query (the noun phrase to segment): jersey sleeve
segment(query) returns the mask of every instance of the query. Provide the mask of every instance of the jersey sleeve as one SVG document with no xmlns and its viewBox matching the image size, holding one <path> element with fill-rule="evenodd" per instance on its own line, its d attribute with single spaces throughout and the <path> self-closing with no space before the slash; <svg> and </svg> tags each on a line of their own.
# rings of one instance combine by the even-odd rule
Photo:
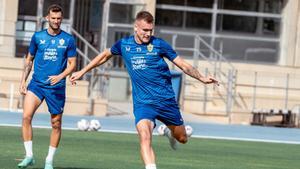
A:
<svg viewBox="0 0 300 169">
<path fill-rule="evenodd" d="M 121 40 L 118 41 L 112 46 L 110 50 L 113 55 L 121 55 Z"/>
<path fill-rule="evenodd" d="M 72 36 L 72 38 L 70 38 L 67 51 L 67 57 L 75 57 L 76 55 L 76 47 L 75 40 Z"/>
<path fill-rule="evenodd" d="M 37 51 L 36 35 L 36 34 L 35 32 L 33 36 L 32 36 L 29 48 L 29 51 L 30 55 L 34 57 Z"/>
<path fill-rule="evenodd" d="M 161 39 L 160 42 L 161 51 L 161 55 L 167 58 L 171 61 L 173 61 L 177 56 L 178 55 L 169 44 L 165 41 Z"/>
</svg>

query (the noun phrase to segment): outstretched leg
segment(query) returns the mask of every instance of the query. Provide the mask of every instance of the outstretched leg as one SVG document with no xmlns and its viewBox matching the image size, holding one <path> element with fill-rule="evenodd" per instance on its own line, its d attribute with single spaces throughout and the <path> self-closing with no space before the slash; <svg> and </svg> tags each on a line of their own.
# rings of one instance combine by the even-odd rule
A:
<svg viewBox="0 0 300 169">
<path fill-rule="evenodd" d="M 156 169 L 155 160 L 155 155 L 152 146 L 152 134 L 154 125 L 152 121 L 145 119 L 143 119 L 138 122 L 136 126 L 138 132 L 140 143 L 140 150 L 141 156 L 146 167 L 146 169 Z"/>
<path fill-rule="evenodd" d="M 175 150 L 177 149 L 177 141 L 183 144 L 185 144 L 188 140 L 188 138 L 185 130 L 185 126 L 183 125 L 177 126 L 173 125 L 169 125 L 165 128 L 164 134 L 168 137 L 170 144 L 171 148 Z"/>
<path fill-rule="evenodd" d="M 169 128 L 173 137 L 179 142 L 183 144 L 187 143 L 188 139 L 186 132 L 185 127 L 184 125 L 177 126 L 171 125 L 166 126 Z"/>
</svg>

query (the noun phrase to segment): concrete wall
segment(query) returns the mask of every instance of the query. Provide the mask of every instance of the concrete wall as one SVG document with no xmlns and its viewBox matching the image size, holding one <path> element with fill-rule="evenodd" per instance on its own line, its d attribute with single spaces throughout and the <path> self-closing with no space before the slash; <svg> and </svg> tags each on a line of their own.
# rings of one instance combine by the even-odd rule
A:
<svg viewBox="0 0 300 169">
<path fill-rule="evenodd" d="M 291 110 L 300 104 L 300 68 L 289 67 L 285 66 L 276 66 L 266 65 L 248 64 L 236 63 L 233 64 L 237 71 L 236 80 L 235 98 L 232 102 L 231 111 L 235 119 L 236 123 L 249 123 L 251 119 L 251 113 L 253 109 L 284 109 L 286 108 Z M 228 115 L 226 111 L 226 106 L 228 93 L 223 84 L 218 87 L 213 87 L 213 85 L 206 85 L 207 89 L 206 112 L 204 110 L 205 96 L 204 98 L 205 85 L 187 76 L 186 77 L 184 92 L 184 99 L 181 105 L 184 112 L 202 115 L 207 115 L 216 117 L 221 116 L 225 117 Z M 208 68 L 208 71 L 213 74 L 213 66 L 203 61 L 199 63 L 199 69 L 204 75 L 205 68 Z M 230 68 L 223 63 L 223 72 L 227 73 Z M 227 80 L 223 78 L 217 77 L 223 83 L 227 84 Z M 288 86 L 289 90 L 286 89 Z"/>
<path fill-rule="evenodd" d="M 16 29 L 15 25 L 17 20 L 18 8 L 18 0 L 0 0 L 0 49 L 0 57 L 14 57 L 15 55 L 15 33 Z"/>
<path fill-rule="evenodd" d="M 156 1 L 154 0 L 145 0 L 146 5 L 145 10 L 146 10 L 153 14 L 154 17 L 155 15 L 155 11 Z"/>
</svg>

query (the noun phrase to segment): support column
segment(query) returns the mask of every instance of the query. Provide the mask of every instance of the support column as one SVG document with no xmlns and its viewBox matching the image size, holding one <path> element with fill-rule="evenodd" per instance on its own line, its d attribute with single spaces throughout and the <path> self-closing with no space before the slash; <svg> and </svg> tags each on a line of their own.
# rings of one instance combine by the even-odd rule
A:
<svg viewBox="0 0 300 169">
<path fill-rule="evenodd" d="M 0 0 L 0 49 L 0 57 L 15 57 L 15 40 L 16 24 L 18 12 L 18 0 Z"/>
<path fill-rule="evenodd" d="M 297 32 L 299 32 L 298 28 L 299 14 L 299 1 L 291 0 L 285 0 L 283 6 L 281 24 L 281 29 L 282 29 L 281 33 L 280 50 L 281 48 L 279 60 L 279 65 L 288 66 L 295 66 L 296 56 L 298 50 L 300 50 L 295 46 L 300 46 L 300 44 L 296 45 L 297 41 L 297 35 L 299 36 Z"/>
<path fill-rule="evenodd" d="M 106 0 L 104 3 L 103 8 L 102 25 L 101 35 L 100 50 L 101 51 L 102 51 L 106 48 L 107 42 L 108 25 L 109 16 L 110 0 Z"/>
<path fill-rule="evenodd" d="M 294 65 L 292 66 L 299 67 L 300 67 L 300 16 L 299 18 L 300 14 L 300 3 L 298 3 L 298 7 L 297 16 L 298 16 L 297 21 L 297 31 L 296 42 L 295 47 L 296 45 L 296 49 L 294 57 Z"/>
<path fill-rule="evenodd" d="M 145 10 L 149 11 L 155 18 L 156 1 L 155 0 L 145 0 Z"/>
<path fill-rule="evenodd" d="M 44 0 L 38 0 L 37 13 L 37 20 L 36 20 L 37 22 L 36 31 L 38 31 L 42 30 L 43 26 L 42 24 L 43 18 L 46 16 L 43 16 L 43 12 Z"/>
</svg>

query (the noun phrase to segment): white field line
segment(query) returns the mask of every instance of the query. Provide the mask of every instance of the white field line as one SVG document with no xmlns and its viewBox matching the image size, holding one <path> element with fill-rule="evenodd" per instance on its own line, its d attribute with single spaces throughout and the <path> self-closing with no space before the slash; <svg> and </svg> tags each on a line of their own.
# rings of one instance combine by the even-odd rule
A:
<svg viewBox="0 0 300 169">
<path fill-rule="evenodd" d="M 192 135 L 193 138 L 199 138 L 210 139 L 223 140 L 242 141 L 257 142 L 274 143 L 289 144 L 293 144 L 300 145 L 300 142 L 298 141 L 289 141 L 279 140 L 261 139 L 246 138 L 230 137 L 226 137 L 214 136 L 196 135 Z M 102 129 L 97 132 L 117 133 L 132 134 L 137 134 L 137 132 L 135 131 L 117 130 L 114 130 Z M 0 124 L 0 126 L 19 127 L 21 127 L 21 125 L 7 124 Z M 51 129 L 51 127 L 49 126 L 43 126 L 33 125 L 34 128 L 38 128 Z M 64 130 L 78 130 L 77 128 L 63 127 Z M 155 131 L 153 134 L 154 135 L 158 135 Z"/>
</svg>

